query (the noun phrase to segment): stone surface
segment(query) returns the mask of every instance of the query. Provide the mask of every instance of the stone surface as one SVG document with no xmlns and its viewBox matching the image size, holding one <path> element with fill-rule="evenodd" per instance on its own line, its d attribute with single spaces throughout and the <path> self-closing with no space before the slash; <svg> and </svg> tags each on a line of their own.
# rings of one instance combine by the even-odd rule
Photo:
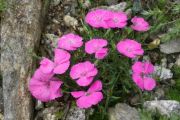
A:
<svg viewBox="0 0 180 120">
<path fill-rule="evenodd" d="M 41 36 L 41 31 L 45 14 L 48 6 L 47 1 L 45 6 L 44 0 L 7 0 L 7 9 L 3 13 L 3 18 L 1 22 L 1 44 L 0 42 L 1 48 L 1 67 L 3 83 L 4 115 L 4 120 L 31 120 L 33 117 L 33 110 L 32 99 L 30 94 L 28 90 L 28 83 L 31 77 L 32 72 L 35 64 L 33 60 L 32 53 L 34 50 L 35 46 L 38 47 L 39 40 Z"/>
<path fill-rule="evenodd" d="M 40 110 L 40 109 L 44 108 L 44 106 L 42 102 L 38 100 L 36 100 L 35 108 L 36 110 Z"/>
<path fill-rule="evenodd" d="M 121 3 L 114 5 L 109 6 L 108 9 L 115 11 L 124 11 L 127 5 L 127 3 L 125 2 L 121 2 Z"/>
<path fill-rule="evenodd" d="M 36 115 L 35 120 L 58 120 L 56 117 L 55 113 L 59 111 L 60 109 L 60 107 L 56 107 L 52 106 L 47 108 L 46 108 L 38 112 L 37 117 Z"/>
<path fill-rule="evenodd" d="M 144 104 L 144 108 L 147 108 L 145 109 L 153 111 L 155 112 L 157 109 L 160 113 L 160 114 L 169 116 L 173 113 L 180 114 L 180 103 L 178 101 L 172 100 L 157 100 L 159 101 L 153 100 L 155 101 L 146 101 Z"/>
<path fill-rule="evenodd" d="M 84 8 L 90 8 L 91 4 L 90 0 L 85 0 L 82 5 Z"/>
<path fill-rule="evenodd" d="M 128 105 L 124 103 L 120 103 L 116 104 L 115 108 L 109 108 L 108 112 L 109 116 L 109 120 L 140 120 L 140 117 L 138 112 L 135 108 L 131 107 Z"/>
<path fill-rule="evenodd" d="M 59 4 L 61 4 L 59 3 L 63 0 L 52 0 L 51 3 L 53 6 L 57 6 Z"/>
<path fill-rule="evenodd" d="M 0 86 L 0 113 L 3 112 L 3 90 Z"/>
<path fill-rule="evenodd" d="M 163 88 L 157 88 L 155 91 L 154 95 L 155 99 L 160 99 L 164 98 L 165 94 L 165 93 Z"/>
<path fill-rule="evenodd" d="M 68 15 L 65 15 L 63 19 L 66 25 L 70 27 L 70 26 L 74 28 L 78 26 L 78 22 L 76 18 L 75 20 L 75 18 Z"/>
<path fill-rule="evenodd" d="M 81 109 L 77 107 L 72 107 L 74 108 L 70 108 L 69 113 L 67 115 L 66 120 L 85 120 L 85 109 Z"/>
<path fill-rule="evenodd" d="M 105 1 L 109 4 L 107 5 L 114 5 L 118 3 L 118 0 L 107 0 Z"/>
<path fill-rule="evenodd" d="M 125 10 L 126 9 L 127 3 L 126 2 L 122 2 L 120 3 L 115 5 L 107 6 L 100 6 L 96 8 L 91 9 L 93 10 L 98 9 L 108 9 L 109 10 L 121 12 Z"/>
<path fill-rule="evenodd" d="M 175 64 L 180 67 L 180 55 L 179 55 L 176 60 Z"/>
<path fill-rule="evenodd" d="M 159 66 L 155 66 L 154 69 L 155 69 L 154 74 L 154 75 L 159 77 L 161 79 L 159 80 L 164 80 L 171 79 L 173 76 L 173 74 L 170 69 L 168 69 L 164 67 Z"/>
<path fill-rule="evenodd" d="M 180 39 L 176 40 L 172 40 L 168 42 L 164 43 L 160 45 L 160 51 L 163 53 L 168 54 L 180 52 L 180 46 L 179 48 L 180 44 Z"/>
<path fill-rule="evenodd" d="M 4 120 L 4 116 L 0 113 L 0 120 Z"/>
</svg>

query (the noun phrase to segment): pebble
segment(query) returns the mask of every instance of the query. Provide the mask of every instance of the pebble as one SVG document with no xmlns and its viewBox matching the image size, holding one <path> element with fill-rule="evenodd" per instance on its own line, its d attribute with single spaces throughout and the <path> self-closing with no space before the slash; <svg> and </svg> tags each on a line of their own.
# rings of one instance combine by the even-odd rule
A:
<svg viewBox="0 0 180 120">
<path fill-rule="evenodd" d="M 180 114 L 180 103 L 178 101 L 172 100 L 156 100 L 152 101 L 146 101 L 144 104 L 144 108 L 148 110 L 150 110 L 154 112 L 157 110 L 158 110 L 160 114 L 169 116 L 173 113 Z"/>
<path fill-rule="evenodd" d="M 162 53 L 169 54 L 176 53 L 180 52 L 180 46 L 179 48 L 180 44 L 180 39 L 176 40 L 172 40 L 168 42 L 164 43 L 160 45 L 160 50 Z"/>
<path fill-rule="evenodd" d="M 109 120 L 140 120 L 140 117 L 138 112 L 135 108 L 131 107 L 128 105 L 124 103 L 120 103 L 116 104 L 114 108 L 109 108 L 108 112 L 109 118 Z"/>
<path fill-rule="evenodd" d="M 78 22 L 76 18 L 75 20 L 75 18 L 70 16 L 71 15 L 65 15 L 63 19 L 65 23 L 66 26 L 70 27 L 70 26 L 74 28 L 78 26 Z"/>
<path fill-rule="evenodd" d="M 155 65 L 154 70 L 155 68 L 154 75 L 160 78 L 160 80 L 164 80 L 171 79 L 173 76 L 173 74 L 170 69 L 168 69 L 164 67 L 158 66 L 156 66 Z"/>
</svg>

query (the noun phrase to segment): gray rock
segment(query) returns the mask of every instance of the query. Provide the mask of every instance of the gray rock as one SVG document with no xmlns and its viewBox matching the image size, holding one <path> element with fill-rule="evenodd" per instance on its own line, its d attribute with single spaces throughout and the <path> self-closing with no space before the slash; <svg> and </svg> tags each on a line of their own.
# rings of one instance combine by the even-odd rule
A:
<svg viewBox="0 0 180 120">
<path fill-rule="evenodd" d="M 130 19 L 132 15 L 132 9 L 127 9 L 125 12 Z"/>
<path fill-rule="evenodd" d="M 180 46 L 179 48 L 180 44 L 180 39 L 176 40 L 174 40 L 164 43 L 160 45 L 160 51 L 163 53 L 167 54 L 176 53 L 180 52 Z"/>
<path fill-rule="evenodd" d="M 179 114 L 180 114 L 180 103 L 178 101 L 172 100 L 157 100 L 159 101 L 153 100 L 155 101 L 146 101 L 144 104 L 144 108 L 147 108 L 145 109 L 150 110 L 156 112 L 157 109 L 160 113 L 160 114 L 169 116 L 174 113 Z"/>
<path fill-rule="evenodd" d="M 76 18 L 75 20 L 75 18 L 68 15 L 65 15 L 63 19 L 65 23 L 66 26 L 76 28 L 78 26 L 78 22 Z"/>
<path fill-rule="evenodd" d="M 156 88 L 155 94 L 154 94 L 156 99 L 159 99 L 164 98 L 165 94 L 164 90 L 162 89 L 164 88 L 158 88 L 157 90 Z"/>
<path fill-rule="evenodd" d="M 85 8 L 89 8 L 91 5 L 91 4 L 90 0 L 85 0 L 83 4 L 81 5 Z"/>
<path fill-rule="evenodd" d="M 3 90 L 0 86 L 0 112 L 3 112 Z M 0 118 L 0 120 L 1 120 L 1 119 Z"/>
<path fill-rule="evenodd" d="M 0 120 L 4 120 L 4 116 L 0 113 Z"/>
<path fill-rule="evenodd" d="M 46 108 L 38 112 L 37 117 L 36 115 L 35 120 L 42 120 L 40 119 L 45 120 L 58 120 L 58 117 L 57 119 L 55 113 L 59 111 L 61 109 L 58 107 L 51 106 L 51 107 Z"/>
<path fill-rule="evenodd" d="M 44 106 L 42 102 L 38 100 L 36 102 L 35 109 L 38 110 L 42 109 Z"/>
<path fill-rule="evenodd" d="M 105 9 L 114 11 L 121 12 L 125 10 L 127 5 L 127 3 L 126 2 L 122 2 L 120 3 L 115 5 L 107 6 L 100 6 L 96 8 L 91 9 L 93 10 L 98 9 Z"/>
<path fill-rule="evenodd" d="M 180 54 L 176 60 L 175 64 L 180 67 Z"/>
<path fill-rule="evenodd" d="M 116 5 L 112 5 L 107 8 L 114 11 L 124 11 L 127 5 L 127 3 L 126 2 L 122 2 Z"/>
<path fill-rule="evenodd" d="M 129 105 L 123 103 L 120 103 L 116 104 L 115 108 L 109 108 L 108 112 L 109 116 L 109 120 L 140 120 L 140 117 L 138 111 L 134 108 L 129 106 Z"/>
<path fill-rule="evenodd" d="M 161 66 L 166 68 L 167 66 L 167 60 L 168 59 L 164 58 L 162 59 L 161 60 Z"/>
<path fill-rule="evenodd" d="M 51 3 L 51 5 L 55 6 L 60 5 L 58 4 L 62 1 L 60 0 L 52 0 Z"/>
<path fill-rule="evenodd" d="M 51 46 L 52 48 L 56 48 L 58 43 L 58 38 L 60 37 L 53 34 L 48 34 L 50 33 L 46 34 L 45 35 L 47 39 L 45 42 L 46 44 Z"/>
<path fill-rule="evenodd" d="M 77 107 L 72 107 L 71 109 L 70 107 L 69 113 L 67 115 L 66 120 L 85 120 L 85 110 L 83 109 L 81 109 Z"/>
<path fill-rule="evenodd" d="M 118 0 L 107 0 L 105 1 L 109 4 L 107 5 L 114 5 L 118 3 Z"/>
<path fill-rule="evenodd" d="M 173 74 L 170 69 L 168 69 L 164 67 L 158 66 L 153 67 L 155 68 L 154 75 L 159 77 L 161 80 L 165 80 L 170 79 L 173 77 Z"/>
</svg>

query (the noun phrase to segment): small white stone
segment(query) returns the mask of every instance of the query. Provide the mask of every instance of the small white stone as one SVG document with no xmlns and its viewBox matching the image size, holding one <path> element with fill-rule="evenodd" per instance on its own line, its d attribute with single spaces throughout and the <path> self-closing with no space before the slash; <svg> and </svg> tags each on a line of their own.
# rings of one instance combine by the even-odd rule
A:
<svg viewBox="0 0 180 120">
<path fill-rule="evenodd" d="M 69 26 L 70 28 L 70 26 L 74 27 L 74 28 L 78 26 L 78 22 L 76 18 L 75 20 L 75 18 L 70 16 L 71 15 L 65 15 L 63 19 L 65 23 L 65 25 Z"/>
<path fill-rule="evenodd" d="M 162 80 L 171 79 L 173 76 L 173 74 L 170 69 L 165 68 L 160 66 L 156 66 L 154 67 L 155 69 L 154 75 L 157 76 Z"/>
<path fill-rule="evenodd" d="M 178 101 L 172 100 L 155 100 L 153 101 L 147 101 L 144 103 L 144 107 L 149 110 L 154 111 L 158 110 L 160 113 L 160 114 L 169 116 L 172 114 L 170 113 L 175 113 L 180 114 L 180 103 Z"/>
</svg>

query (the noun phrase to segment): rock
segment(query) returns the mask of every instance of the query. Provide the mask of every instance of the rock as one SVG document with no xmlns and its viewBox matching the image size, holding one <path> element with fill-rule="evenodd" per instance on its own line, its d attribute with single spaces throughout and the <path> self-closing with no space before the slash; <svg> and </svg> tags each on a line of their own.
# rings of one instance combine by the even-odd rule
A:
<svg viewBox="0 0 180 120">
<path fill-rule="evenodd" d="M 147 108 L 145 109 L 153 111 L 156 112 L 154 111 L 158 110 L 160 114 L 169 116 L 173 113 L 180 114 L 180 103 L 178 101 L 172 100 L 155 100 L 153 101 L 146 101 L 144 104 L 144 108 Z"/>
<path fill-rule="evenodd" d="M 169 70 L 170 69 L 174 66 L 174 63 L 169 63 L 168 66 Z"/>
<path fill-rule="evenodd" d="M 174 40 L 164 43 L 160 45 L 160 51 L 163 53 L 168 54 L 180 52 L 180 46 L 179 48 L 180 44 L 180 39 L 176 40 Z"/>
<path fill-rule="evenodd" d="M 4 120 L 4 116 L 0 113 L 0 120 Z"/>
<path fill-rule="evenodd" d="M 38 112 L 37 117 L 36 115 L 35 120 L 42 120 L 40 119 L 45 120 L 58 120 L 56 117 L 55 113 L 59 111 L 60 109 L 60 107 L 56 107 L 53 106 L 46 108 Z"/>
<path fill-rule="evenodd" d="M 81 5 L 85 8 L 90 8 L 91 4 L 90 0 L 85 0 L 83 4 Z"/>
<path fill-rule="evenodd" d="M 124 12 L 127 14 L 128 18 L 131 18 L 132 14 L 132 9 L 128 9 Z"/>
<path fill-rule="evenodd" d="M 98 9 L 105 9 L 114 11 L 121 12 L 125 10 L 127 5 L 127 3 L 126 2 L 122 2 L 120 3 L 115 5 L 107 6 L 100 6 L 96 8 L 91 9 L 93 10 Z"/>
<path fill-rule="evenodd" d="M 126 2 L 122 2 L 116 5 L 112 5 L 107 8 L 114 11 L 124 11 L 127 5 L 127 3 Z"/>
<path fill-rule="evenodd" d="M 75 28 L 76 27 L 78 26 L 78 22 L 76 18 L 75 20 L 75 18 L 68 15 L 65 15 L 63 19 L 66 25 L 66 26 Z"/>
<path fill-rule="evenodd" d="M 180 54 L 176 60 L 175 64 L 180 67 Z"/>
<path fill-rule="evenodd" d="M 35 109 L 38 110 L 42 109 L 44 106 L 42 102 L 38 100 L 36 102 Z"/>
<path fill-rule="evenodd" d="M 165 68 L 160 66 L 155 66 L 154 69 L 155 67 L 154 75 L 159 77 L 161 80 L 165 80 L 170 79 L 173 77 L 173 74 L 170 69 Z"/>
<path fill-rule="evenodd" d="M 0 113 L 3 112 L 3 90 L 0 86 Z M 1 120 L 1 119 L 0 118 L 0 120 Z"/>
<path fill-rule="evenodd" d="M 48 34 L 50 33 L 46 34 L 45 35 L 47 39 L 45 42 L 46 44 L 51 46 L 52 48 L 56 48 L 58 43 L 58 38 L 60 37 L 53 34 Z"/>
<path fill-rule="evenodd" d="M 130 97 L 130 101 L 131 105 L 136 105 L 140 103 L 140 96 L 138 95 L 133 96 L 131 99 Z"/>
<path fill-rule="evenodd" d="M 114 5 L 118 3 L 118 0 L 107 0 L 105 1 L 109 4 L 107 5 Z"/>
<path fill-rule="evenodd" d="M 41 37 L 41 33 L 44 28 L 44 23 L 46 11 L 49 5 L 49 0 L 44 1 L 40 0 L 7 0 L 6 5 L 12 7 L 6 7 L 6 9 L 3 13 L 3 19 L 1 19 L 1 41 L 0 45 L 1 49 L 1 59 L 0 57 L 1 65 L 1 70 L 3 82 L 3 90 L 4 108 L 4 112 L 3 112 L 5 120 L 31 120 L 33 117 L 33 103 L 31 95 L 28 88 L 28 84 L 32 76 L 32 74 L 36 65 L 36 60 L 32 57 L 32 53 L 34 53 L 35 48 L 39 48 L 39 41 Z"/>
<path fill-rule="evenodd" d="M 167 60 L 168 59 L 164 58 L 162 59 L 161 60 L 161 66 L 165 68 L 167 67 Z"/>
<path fill-rule="evenodd" d="M 109 108 L 108 112 L 109 116 L 109 120 L 140 120 L 140 117 L 138 112 L 135 108 L 131 107 L 128 105 L 124 103 L 120 103 L 116 104 L 115 108 Z"/>
<path fill-rule="evenodd" d="M 83 109 L 81 109 L 77 107 L 74 107 L 70 108 L 70 109 L 67 115 L 66 120 L 85 120 L 85 110 Z"/>
<path fill-rule="evenodd" d="M 162 88 L 158 88 L 155 92 L 155 98 L 158 99 L 164 98 L 165 94 L 164 90 Z"/>
<path fill-rule="evenodd" d="M 52 0 L 51 3 L 51 5 L 55 6 L 60 5 L 58 4 L 62 1 L 60 0 Z"/>
</svg>

